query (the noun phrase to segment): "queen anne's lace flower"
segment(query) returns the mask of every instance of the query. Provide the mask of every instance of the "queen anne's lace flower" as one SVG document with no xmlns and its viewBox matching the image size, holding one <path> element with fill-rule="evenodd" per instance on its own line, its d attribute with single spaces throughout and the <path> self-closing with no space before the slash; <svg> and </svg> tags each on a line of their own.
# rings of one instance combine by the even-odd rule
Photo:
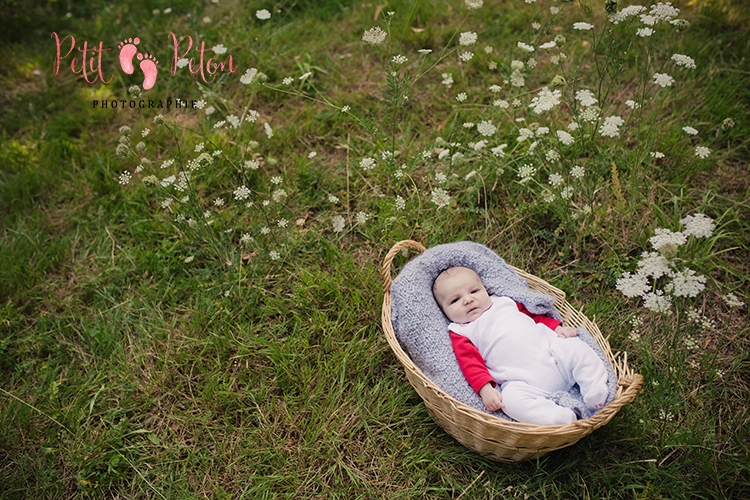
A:
<svg viewBox="0 0 750 500">
<path fill-rule="evenodd" d="M 665 73 L 655 73 L 653 79 L 654 77 L 654 83 L 662 87 L 667 87 L 672 86 L 675 81 L 673 77 Z"/>
<path fill-rule="evenodd" d="M 671 2 L 664 3 L 660 2 L 655 5 L 652 5 L 650 9 L 649 14 L 659 20 L 671 21 L 671 20 L 679 15 L 679 9 L 672 6 Z"/>
<path fill-rule="evenodd" d="M 476 127 L 478 132 L 483 136 L 488 137 L 494 135 L 497 129 L 490 121 L 481 121 Z"/>
<path fill-rule="evenodd" d="M 624 21 L 628 18 L 639 14 L 647 10 L 645 7 L 637 5 L 631 5 L 614 14 L 609 17 L 610 23 L 617 24 Z"/>
<path fill-rule="evenodd" d="M 618 116 L 611 116 L 604 119 L 604 124 L 600 127 L 599 132 L 601 135 L 614 138 L 620 135 L 619 127 L 625 124 L 624 120 Z"/>
<path fill-rule="evenodd" d="M 581 30 L 585 31 L 587 30 L 591 30 L 595 27 L 592 24 L 584 22 L 576 22 L 578 23 L 574 23 L 573 28 L 576 30 Z"/>
<path fill-rule="evenodd" d="M 476 32 L 462 32 L 459 37 L 459 44 L 463 46 L 473 45 L 477 40 L 478 37 Z"/>
<path fill-rule="evenodd" d="M 696 275 L 695 271 L 689 269 L 685 269 L 674 273 L 671 285 L 673 290 L 672 295 L 679 297 L 695 297 L 705 288 L 706 276 Z"/>
<path fill-rule="evenodd" d="M 560 142 L 567 146 L 573 144 L 574 140 L 573 136 L 567 132 L 561 130 L 557 130 L 556 134 Z"/>
<path fill-rule="evenodd" d="M 644 295 L 644 307 L 658 313 L 668 313 L 671 309 L 672 300 L 670 296 L 664 295 L 660 289 L 655 292 L 650 292 Z"/>
<path fill-rule="evenodd" d="M 649 288 L 648 277 L 639 273 L 633 274 L 626 272 L 616 281 L 616 289 L 623 293 L 626 297 L 631 298 L 645 295 Z"/>
<path fill-rule="evenodd" d="M 247 199 L 250 196 L 251 192 L 247 187 L 243 185 L 236 189 L 233 193 L 236 199 L 240 201 Z"/>
<path fill-rule="evenodd" d="M 679 246 L 685 243 L 687 239 L 686 235 L 681 232 L 672 232 L 671 230 L 664 228 L 655 228 L 655 234 L 649 240 L 656 251 L 668 244 Z"/>
<path fill-rule="evenodd" d="M 682 232 L 687 236 L 704 237 L 710 237 L 713 233 L 715 226 L 714 220 L 701 213 L 697 213 L 685 217 L 680 221 L 684 228 Z"/>
<path fill-rule="evenodd" d="M 518 42 L 517 46 L 520 49 L 527 52 L 534 52 L 535 48 L 532 46 L 523 42 Z"/>
<path fill-rule="evenodd" d="M 696 135 L 698 134 L 698 130 L 690 126 L 686 126 L 682 128 L 683 131 L 690 135 Z"/>
<path fill-rule="evenodd" d="M 532 100 L 530 106 L 537 115 L 550 110 L 560 103 L 561 91 L 557 89 L 550 91 L 548 87 L 544 87 Z"/>
<path fill-rule="evenodd" d="M 704 146 L 697 146 L 695 150 L 695 155 L 700 158 L 703 159 L 707 158 L 710 154 L 710 149 Z"/>
<path fill-rule="evenodd" d="M 695 61 L 690 57 L 685 55 L 679 54 L 675 54 L 670 58 L 679 66 L 691 69 L 696 69 Z"/>
<path fill-rule="evenodd" d="M 441 188 L 433 188 L 431 195 L 431 201 L 436 204 L 438 209 L 446 206 L 450 204 L 451 199 L 447 191 Z"/>
<path fill-rule="evenodd" d="M 580 102 L 582 107 L 587 107 L 595 105 L 598 101 L 594 96 L 593 92 L 587 89 L 584 89 L 577 91 L 575 95 L 575 99 Z"/>
<path fill-rule="evenodd" d="M 336 215 L 331 219 L 333 232 L 337 233 L 342 232 L 345 226 L 346 221 L 345 220 L 342 216 L 338 215 Z"/>
<path fill-rule="evenodd" d="M 665 257 L 658 252 L 644 252 L 637 264 L 638 269 L 637 274 L 656 279 L 670 274 L 671 270 L 669 266 L 669 263 Z"/>
<path fill-rule="evenodd" d="M 365 31 L 362 40 L 366 43 L 372 45 L 380 45 L 384 41 L 387 36 L 387 33 L 381 29 L 378 25 Z"/>
</svg>

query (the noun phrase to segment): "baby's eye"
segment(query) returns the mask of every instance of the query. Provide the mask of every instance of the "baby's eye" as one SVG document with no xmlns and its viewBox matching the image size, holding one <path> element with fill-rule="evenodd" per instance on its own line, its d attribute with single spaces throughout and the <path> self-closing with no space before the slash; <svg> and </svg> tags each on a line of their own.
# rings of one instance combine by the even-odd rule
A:
<svg viewBox="0 0 750 500">
<path fill-rule="evenodd" d="M 474 291 L 473 289 L 471 293 L 476 293 L 480 291 L 479 289 L 475 289 Z"/>
<path fill-rule="evenodd" d="M 456 303 L 459 299 L 456 297 L 457 298 L 453 298 L 450 302 L 450 304 Z"/>
</svg>

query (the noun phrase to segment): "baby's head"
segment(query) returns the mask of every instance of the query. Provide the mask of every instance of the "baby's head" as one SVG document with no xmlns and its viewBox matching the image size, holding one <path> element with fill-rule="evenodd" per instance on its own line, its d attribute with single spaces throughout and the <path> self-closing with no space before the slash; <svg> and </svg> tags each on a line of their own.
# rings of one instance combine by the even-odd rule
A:
<svg viewBox="0 0 750 500">
<path fill-rule="evenodd" d="M 456 323 L 467 323 L 475 320 L 491 306 L 491 300 L 477 273 L 471 269 L 464 267 L 452 267 L 442 272 L 435 280 L 433 284 L 433 295 L 444 313 L 450 320 Z"/>
</svg>

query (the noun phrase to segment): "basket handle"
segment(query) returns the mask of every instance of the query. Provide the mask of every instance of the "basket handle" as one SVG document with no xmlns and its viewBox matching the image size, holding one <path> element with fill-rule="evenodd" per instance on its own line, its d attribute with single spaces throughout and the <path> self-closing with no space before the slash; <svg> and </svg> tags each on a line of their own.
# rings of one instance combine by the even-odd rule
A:
<svg viewBox="0 0 750 500">
<path fill-rule="evenodd" d="M 383 291 L 387 292 L 389 291 L 393 280 L 391 276 L 391 263 L 399 251 L 406 248 L 414 250 L 420 253 L 424 252 L 426 249 L 422 244 L 413 240 L 402 240 L 394 245 L 387 254 L 382 265 L 381 272 L 384 282 Z"/>
</svg>

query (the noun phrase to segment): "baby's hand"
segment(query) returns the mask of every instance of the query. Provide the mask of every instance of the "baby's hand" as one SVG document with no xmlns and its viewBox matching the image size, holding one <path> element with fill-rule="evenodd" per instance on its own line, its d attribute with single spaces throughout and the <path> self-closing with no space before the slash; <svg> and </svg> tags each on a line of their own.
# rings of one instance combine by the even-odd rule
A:
<svg viewBox="0 0 750 500">
<path fill-rule="evenodd" d="M 559 338 L 571 338 L 577 336 L 577 332 L 575 328 L 559 325 L 555 330 Z"/>
<path fill-rule="evenodd" d="M 484 404 L 487 409 L 491 411 L 496 411 L 504 408 L 504 404 L 502 402 L 502 394 L 489 383 L 486 383 L 480 390 L 479 394 L 482 398 Z"/>
</svg>

